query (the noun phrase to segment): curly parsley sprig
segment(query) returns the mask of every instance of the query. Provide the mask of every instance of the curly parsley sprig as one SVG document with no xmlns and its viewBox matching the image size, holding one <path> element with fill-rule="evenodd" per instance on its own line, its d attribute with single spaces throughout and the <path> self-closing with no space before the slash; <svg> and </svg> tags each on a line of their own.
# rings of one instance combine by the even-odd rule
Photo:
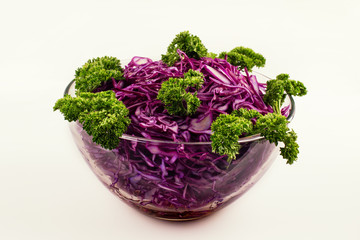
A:
<svg viewBox="0 0 360 240">
<path fill-rule="evenodd" d="M 281 105 L 283 104 L 286 95 L 284 93 L 294 96 L 303 96 L 307 94 L 307 90 L 303 83 L 301 82 L 289 79 L 289 75 L 287 74 L 282 73 L 282 74 L 277 75 L 276 79 L 274 79 L 267 81 L 267 86 L 266 93 L 263 98 L 265 103 L 266 103 L 273 107 L 274 112 L 281 114 Z"/>
<path fill-rule="evenodd" d="M 281 115 L 281 111 L 280 107 L 284 100 L 284 93 L 295 96 L 304 96 L 307 92 L 305 86 L 301 82 L 290 80 L 288 74 L 279 74 L 275 80 L 269 80 L 264 100 L 273 107 L 274 112 L 263 115 L 254 110 L 242 109 L 235 110 L 230 114 L 220 114 L 218 118 L 212 123 L 211 128 L 213 132 L 211 138 L 213 151 L 221 155 L 228 155 L 228 163 L 235 159 L 241 146 L 238 142 L 240 137 L 259 134 L 269 141 L 277 146 L 280 142 L 283 143 L 283 147 L 280 147 L 280 153 L 283 158 L 287 160 L 287 164 L 291 164 L 298 159 L 299 147 L 296 141 L 297 137 L 296 133 L 287 126 L 289 122 L 285 116 Z"/>
<path fill-rule="evenodd" d="M 196 112 L 197 108 L 200 106 L 201 102 L 197 97 L 197 92 L 191 93 L 186 90 L 191 87 L 198 89 L 200 89 L 203 83 L 203 74 L 197 71 L 191 69 L 185 73 L 183 78 L 170 78 L 166 81 L 163 82 L 159 91 L 157 97 L 165 106 L 169 114 L 174 115 L 191 115 Z"/>
<path fill-rule="evenodd" d="M 266 62 L 266 59 L 260 54 L 253 51 L 252 49 L 240 46 L 241 47 L 236 47 L 230 51 L 228 52 L 222 52 L 219 54 L 219 58 L 223 58 L 224 59 L 226 58 L 229 63 L 235 66 L 239 66 L 240 69 L 244 69 L 246 67 L 248 71 L 251 71 L 254 66 L 259 67 L 264 67 Z"/>
<path fill-rule="evenodd" d="M 75 88 L 77 89 L 77 93 L 80 92 L 90 92 L 94 90 L 98 87 L 103 83 L 111 79 L 119 80 L 123 80 L 123 70 L 120 64 L 120 60 L 114 57 L 105 56 L 91 59 L 86 62 L 82 67 L 77 69 L 75 73 Z"/>
<path fill-rule="evenodd" d="M 198 36 L 190 34 L 189 31 L 184 31 L 176 35 L 176 36 L 168 47 L 167 49 L 167 53 L 163 55 L 162 56 L 162 61 L 168 65 L 171 66 L 180 59 L 180 57 L 177 51 L 179 49 L 185 53 L 189 58 L 200 59 L 198 58 L 204 57 L 208 55 L 208 51 Z"/>
<path fill-rule="evenodd" d="M 240 144 L 238 143 L 239 137 L 243 135 L 243 133 L 249 133 L 253 131 L 253 126 L 250 120 L 243 117 L 239 117 L 232 115 L 224 114 L 220 114 L 215 121 L 211 124 L 211 130 L 213 131 L 213 135 L 211 135 L 212 146 L 212 150 L 217 153 L 221 155 L 228 155 L 228 162 L 236 158 L 236 154 L 238 153 L 240 148 Z"/>
<path fill-rule="evenodd" d="M 72 97 L 68 95 L 58 100 L 53 108 L 54 111 L 59 110 L 64 116 L 64 118 L 70 122 L 78 120 L 83 126 L 83 128 L 87 133 L 93 137 L 93 141 L 98 144 L 107 149 L 113 149 L 117 147 L 120 141 L 119 137 L 121 137 L 130 123 L 130 119 L 128 117 L 129 112 L 125 105 L 115 97 L 115 93 L 112 91 L 104 91 L 96 93 L 84 92 L 80 92 L 77 97 Z"/>
</svg>

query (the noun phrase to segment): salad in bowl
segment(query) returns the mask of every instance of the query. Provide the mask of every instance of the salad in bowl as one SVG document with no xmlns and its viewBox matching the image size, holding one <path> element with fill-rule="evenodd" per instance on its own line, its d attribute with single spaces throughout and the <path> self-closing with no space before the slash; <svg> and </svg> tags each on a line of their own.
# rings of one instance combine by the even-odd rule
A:
<svg viewBox="0 0 360 240">
<path fill-rule="evenodd" d="M 210 53 L 198 37 L 186 31 L 177 34 L 159 61 L 144 57 L 135 56 L 126 65 L 122 65 L 118 58 L 107 56 L 91 59 L 75 71 L 75 78 L 66 88 L 64 97 L 55 102 L 54 110 L 59 110 L 70 123 L 75 142 L 90 167 L 103 184 L 125 202 L 145 213 L 157 218 L 176 221 L 192 220 L 206 216 L 229 204 L 244 193 L 259 180 L 279 154 L 291 165 L 297 160 L 298 154 L 297 134 L 287 126 L 294 116 L 295 106 L 293 96 L 302 96 L 308 93 L 303 83 L 290 79 L 289 75 L 283 73 L 272 79 L 254 71 L 253 67 L 264 67 L 266 58 L 247 47 L 237 47 L 229 51 L 218 54 Z"/>
</svg>

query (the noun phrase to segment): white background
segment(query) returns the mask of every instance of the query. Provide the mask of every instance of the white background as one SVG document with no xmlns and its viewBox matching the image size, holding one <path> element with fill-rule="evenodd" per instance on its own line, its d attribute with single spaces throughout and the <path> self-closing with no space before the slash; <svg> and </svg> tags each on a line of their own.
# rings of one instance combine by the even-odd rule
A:
<svg viewBox="0 0 360 240">
<path fill-rule="evenodd" d="M 359 49 L 360 2 L 356 0 L 337 0 L 213 1 L 160 1 L 141 0 L 135 1 L 49 1 L 31 0 L 9 1 L 1 0 L 0 5 L 0 147 L 0 239 L 174 239 L 328 239 L 360 239 L 360 173 L 359 134 L 360 100 Z M 280 156 L 258 184 L 233 204 L 214 215 L 199 221 L 184 223 L 169 223 L 147 217 L 130 208 L 114 196 L 100 183 L 87 166 L 72 141 L 68 127 L 61 114 L 52 110 L 55 101 L 62 96 L 65 86 L 73 78 L 75 69 L 90 58 L 107 55 L 125 59 L 135 55 L 159 57 L 176 34 L 185 30 L 199 36 L 210 51 L 219 52 L 241 45 L 262 53 L 267 59 L 267 66 L 260 71 L 270 76 L 285 72 L 295 79 L 304 82 L 309 91 L 307 96 L 296 99 L 297 113 L 291 125 L 299 135 L 300 154 L 298 162 L 289 167 Z"/>
</svg>

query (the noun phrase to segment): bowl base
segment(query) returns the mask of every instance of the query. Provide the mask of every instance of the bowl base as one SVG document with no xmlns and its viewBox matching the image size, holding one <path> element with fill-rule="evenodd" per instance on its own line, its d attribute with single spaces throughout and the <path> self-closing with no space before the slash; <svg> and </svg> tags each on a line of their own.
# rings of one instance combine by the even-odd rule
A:
<svg viewBox="0 0 360 240">
<path fill-rule="evenodd" d="M 148 216 L 153 217 L 160 220 L 176 222 L 180 222 L 197 220 L 206 217 L 215 212 L 214 210 L 200 211 L 194 211 L 174 212 L 162 211 L 154 210 L 144 207 L 139 207 L 138 205 L 132 204 L 131 203 L 132 207 L 133 207 L 139 210 L 144 214 Z"/>
</svg>

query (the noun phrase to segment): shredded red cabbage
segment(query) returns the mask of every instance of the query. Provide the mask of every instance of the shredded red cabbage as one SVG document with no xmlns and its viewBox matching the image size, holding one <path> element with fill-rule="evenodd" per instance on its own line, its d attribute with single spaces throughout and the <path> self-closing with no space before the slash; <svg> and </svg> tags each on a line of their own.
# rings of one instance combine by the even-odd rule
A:
<svg viewBox="0 0 360 240">
<path fill-rule="evenodd" d="M 226 156 L 220 156 L 211 151 L 211 144 L 198 145 L 186 144 L 169 144 L 122 139 L 118 149 L 107 150 L 94 143 L 88 134 L 79 126 L 75 129 L 74 134 L 80 134 L 84 145 L 79 145 L 90 166 L 102 182 L 112 191 L 129 204 L 158 217 L 171 218 L 191 218 L 208 214 L 225 206 L 248 190 L 264 173 L 274 159 L 275 145 L 264 140 L 242 143 L 238 157 L 229 164 Z M 189 212 L 185 217 L 184 212 Z"/>
<path fill-rule="evenodd" d="M 169 67 L 161 61 L 152 61 L 151 59 L 143 57 L 134 57 L 129 64 L 124 67 L 124 76 L 126 80 L 117 82 L 113 79 L 112 83 L 102 87 L 101 90 L 112 90 L 116 93 L 116 97 L 124 103 L 129 110 L 129 115 L 131 119 L 131 124 L 128 128 L 127 135 L 140 136 L 150 139 L 170 140 L 184 142 L 199 142 L 210 141 L 211 130 L 210 129 L 212 121 L 221 113 L 231 113 L 233 110 L 241 108 L 254 109 L 263 114 L 272 112 L 272 108 L 264 103 L 262 97 L 267 85 L 258 83 L 255 75 L 251 75 L 246 71 L 244 75 L 237 67 L 232 65 L 223 59 L 202 58 L 199 60 L 188 58 L 185 53 L 178 50 L 182 59 L 173 66 Z M 201 100 L 201 104 L 197 111 L 194 115 L 185 117 L 173 116 L 169 115 L 160 100 L 157 100 L 157 95 L 162 83 L 171 77 L 176 78 L 182 77 L 190 68 L 204 74 L 204 83 L 202 88 L 198 92 L 197 97 Z"/>
<path fill-rule="evenodd" d="M 129 115 L 131 122 L 126 134 L 132 136 L 176 142 L 210 142 L 211 124 L 219 114 L 228 113 L 240 108 L 254 109 L 263 114 L 273 112 L 272 108 L 264 103 L 263 98 L 266 85 L 258 82 L 256 76 L 251 74 L 247 71 L 243 72 L 223 59 L 202 58 L 198 60 L 188 58 L 185 53 L 178 51 L 182 59 L 170 67 L 160 61 L 156 61 L 143 57 L 134 57 L 124 69 L 125 80 L 118 82 L 114 80 L 106 83 L 95 91 L 112 90 L 116 93 L 116 97 L 124 103 L 129 110 Z M 223 203 L 224 199 L 229 199 L 246 191 L 258 178 L 265 169 L 263 165 L 267 162 L 275 147 L 267 141 L 243 143 L 237 159 L 228 164 L 226 156 L 220 156 L 212 152 L 210 144 L 201 145 L 181 144 L 168 144 L 122 139 L 118 148 L 111 151 L 105 150 L 93 143 L 85 131 L 79 130 L 89 155 L 89 163 L 101 171 L 98 175 L 112 190 L 132 204 L 144 206 L 152 206 L 146 210 L 157 208 L 171 208 L 175 211 L 182 211 L 201 208 L 210 204 L 214 208 Z M 190 68 L 204 74 L 204 83 L 197 95 L 202 103 L 194 115 L 182 117 L 169 115 L 161 102 L 156 98 L 162 83 L 171 77 L 176 78 L 182 77 Z M 287 115 L 289 109 L 285 107 L 282 114 Z"/>
</svg>

